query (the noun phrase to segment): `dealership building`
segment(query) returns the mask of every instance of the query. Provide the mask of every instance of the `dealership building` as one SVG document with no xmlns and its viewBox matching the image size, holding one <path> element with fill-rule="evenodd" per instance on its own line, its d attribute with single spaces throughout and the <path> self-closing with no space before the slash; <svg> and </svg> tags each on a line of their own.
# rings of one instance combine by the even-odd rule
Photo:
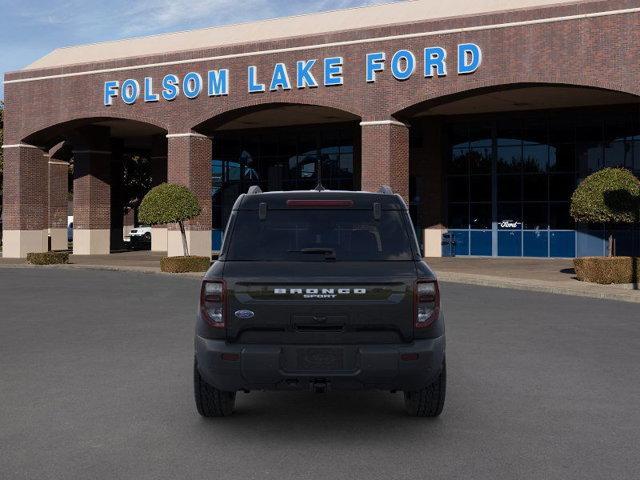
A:
<svg viewBox="0 0 640 480">
<path fill-rule="evenodd" d="M 265 191 L 311 189 L 319 183 L 331 190 L 375 190 L 386 184 L 406 199 L 427 256 L 441 256 L 444 232 L 456 238 L 456 255 L 527 257 L 568 257 L 605 254 L 609 232 L 616 229 L 618 254 L 632 250 L 639 234 L 622 226 L 576 225 L 569 215 L 569 199 L 579 180 L 608 165 L 640 171 L 640 6 L 636 0 L 417 0 L 58 49 L 21 70 L 5 74 L 4 188 L 3 193 L 3 257 L 24 257 L 28 253 L 67 248 L 68 163 L 73 165 L 74 254 L 108 254 L 122 238 L 122 156 L 136 154 L 151 161 L 151 184 L 176 183 L 190 187 L 201 204 L 202 214 L 186 225 L 191 254 L 207 254 L 218 248 L 227 218 L 237 196 L 257 184 Z M 177 228 L 153 228 L 152 249 L 183 254 Z"/>
</svg>

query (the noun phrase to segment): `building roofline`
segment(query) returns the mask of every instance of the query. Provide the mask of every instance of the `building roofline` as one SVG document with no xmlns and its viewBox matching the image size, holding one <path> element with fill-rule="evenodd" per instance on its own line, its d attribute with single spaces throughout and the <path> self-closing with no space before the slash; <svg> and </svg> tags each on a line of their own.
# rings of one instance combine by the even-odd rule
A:
<svg viewBox="0 0 640 480">
<path fill-rule="evenodd" d="M 184 52 L 278 41 L 309 36 L 325 35 L 425 21 L 437 21 L 452 18 L 464 18 L 492 14 L 594 3 L 601 0 L 476 0 L 472 2 L 465 0 L 449 0 L 443 4 L 433 0 L 407 0 L 396 2 L 389 2 L 372 5 L 339 9 L 196 29 L 150 35 L 57 48 L 24 68 L 13 73 L 33 71 L 123 60 L 140 57 L 177 54 Z"/>
</svg>

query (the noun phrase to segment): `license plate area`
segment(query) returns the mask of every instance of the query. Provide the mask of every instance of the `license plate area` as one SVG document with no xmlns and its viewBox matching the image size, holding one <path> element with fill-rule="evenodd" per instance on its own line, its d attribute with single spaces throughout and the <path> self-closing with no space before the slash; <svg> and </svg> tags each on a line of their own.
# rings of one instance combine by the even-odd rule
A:
<svg viewBox="0 0 640 480">
<path fill-rule="evenodd" d="M 348 347 L 322 346 L 302 346 L 298 347 L 286 347 L 283 352 L 284 358 L 284 366 L 286 371 L 306 373 L 315 372 L 323 372 L 352 371 L 355 367 L 355 349 Z"/>
</svg>

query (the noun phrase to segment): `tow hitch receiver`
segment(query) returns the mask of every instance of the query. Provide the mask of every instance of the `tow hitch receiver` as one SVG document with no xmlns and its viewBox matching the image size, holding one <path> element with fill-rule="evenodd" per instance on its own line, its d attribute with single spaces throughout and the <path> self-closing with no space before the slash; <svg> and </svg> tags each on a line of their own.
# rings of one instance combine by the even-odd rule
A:
<svg viewBox="0 0 640 480">
<path fill-rule="evenodd" d="M 325 393 L 329 390 L 329 382 L 325 379 L 313 379 L 310 383 L 310 385 L 311 391 L 318 394 Z"/>
</svg>

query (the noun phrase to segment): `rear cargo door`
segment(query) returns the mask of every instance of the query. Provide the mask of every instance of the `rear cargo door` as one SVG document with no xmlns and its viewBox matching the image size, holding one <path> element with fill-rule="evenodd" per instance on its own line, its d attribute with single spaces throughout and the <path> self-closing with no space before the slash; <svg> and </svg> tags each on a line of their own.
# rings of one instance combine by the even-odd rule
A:
<svg viewBox="0 0 640 480">
<path fill-rule="evenodd" d="M 224 274 L 227 287 L 227 333 L 229 341 L 242 343 L 307 344 L 354 344 L 399 343 L 412 340 L 413 331 L 413 288 L 416 276 L 413 261 L 399 262 L 276 262 L 226 262 Z"/>
</svg>

